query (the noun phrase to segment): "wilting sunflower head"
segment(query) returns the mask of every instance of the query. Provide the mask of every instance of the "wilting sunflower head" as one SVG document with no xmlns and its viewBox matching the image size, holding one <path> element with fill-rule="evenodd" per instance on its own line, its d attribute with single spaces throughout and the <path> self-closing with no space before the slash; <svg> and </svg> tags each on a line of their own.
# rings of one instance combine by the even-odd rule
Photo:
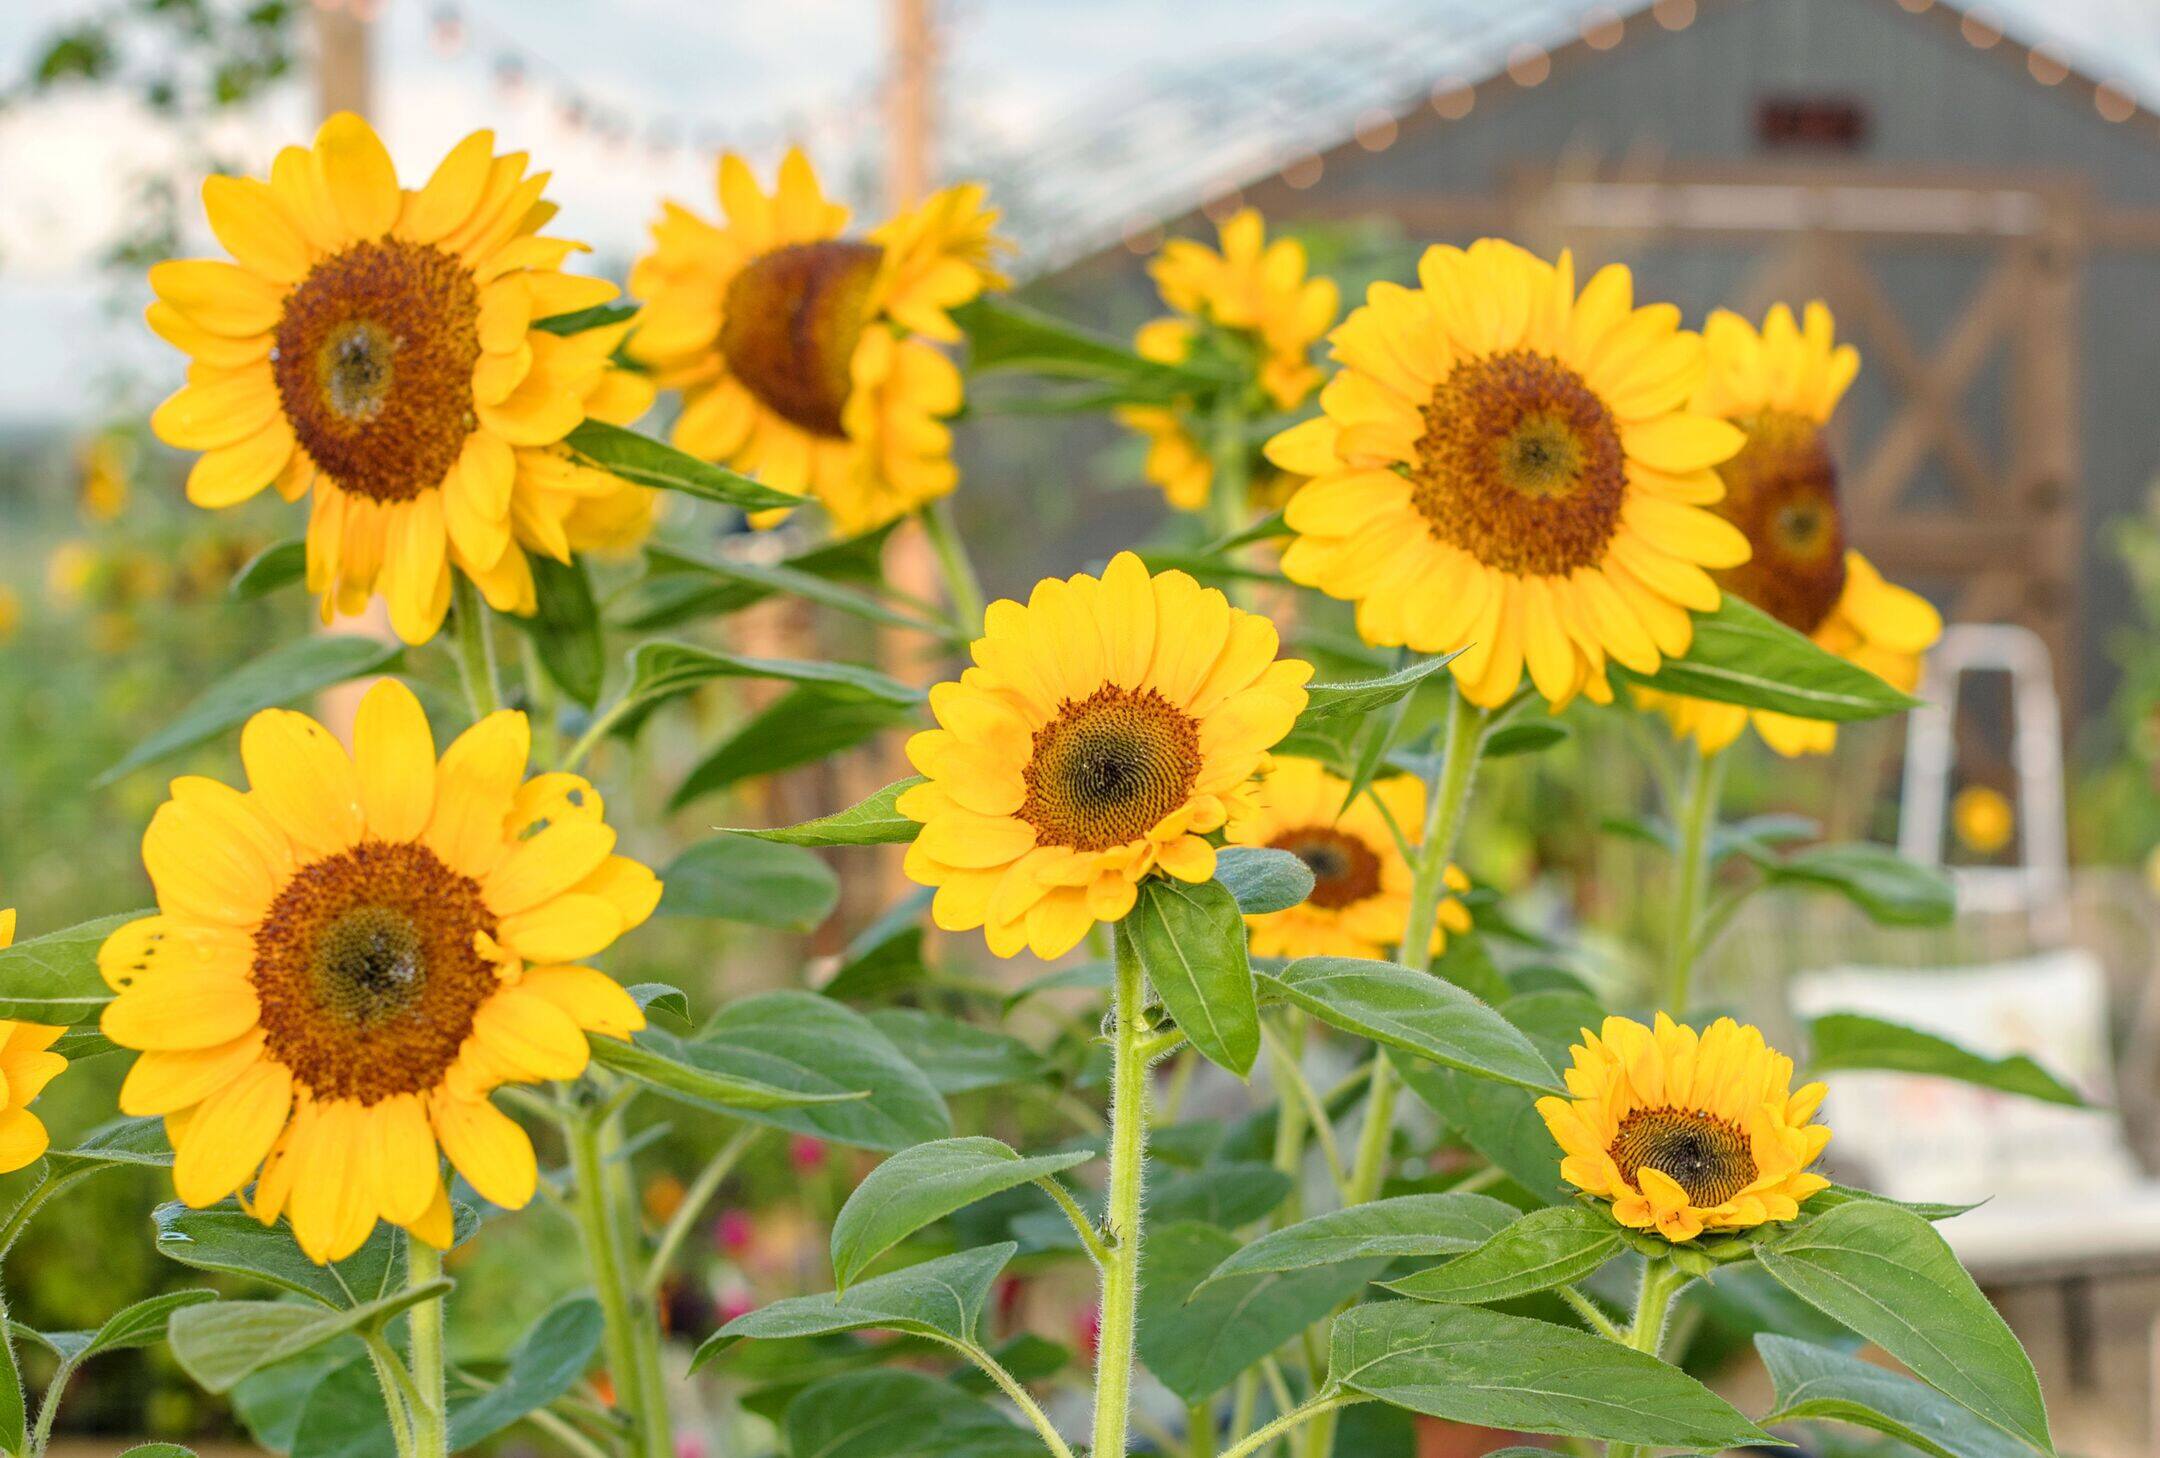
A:
<svg viewBox="0 0 2160 1458">
<path fill-rule="evenodd" d="M 718 193 L 724 219 L 716 224 L 671 201 L 653 225 L 654 248 L 631 271 L 631 288 L 647 300 L 628 351 L 685 398 L 672 438 L 684 451 L 746 471 L 779 490 L 817 495 L 844 533 L 864 532 L 951 490 L 956 480 L 946 419 L 960 408 L 959 372 L 933 344 L 960 338 L 949 311 L 1005 281 L 992 264 L 1004 246 L 979 184 L 950 187 L 860 238 L 845 238 L 849 210 L 827 199 L 807 158 L 791 148 L 768 195 L 743 158 L 730 152 L 719 160 Z"/>
<path fill-rule="evenodd" d="M 1425 821 L 1425 786 L 1415 775 L 1384 776 L 1346 805 L 1350 784 L 1313 759 L 1276 755 L 1254 794 L 1255 812 L 1231 825 L 1225 837 L 1234 844 L 1287 850 L 1299 857 L 1314 874 L 1314 890 L 1301 905 L 1246 918 L 1255 955 L 1287 957 L 1330 955 L 1383 959 L 1402 942 L 1410 910 L 1413 874 L 1389 824 L 1416 838 Z M 1438 907 L 1430 935 L 1431 950 L 1441 951 L 1449 932 L 1462 933 L 1472 925 L 1467 907 L 1451 895 Z M 1469 890 L 1469 879 L 1452 864 L 1444 871 L 1448 887 L 1455 892 Z"/>
<path fill-rule="evenodd" d="M 1617 1221 L 1680 1242 L 1706 1231 L 1732 1231 L 1796 1217 L 1799 1205 L 1830 1182 L 1808 1171 L 1830 1139 L 1830 1129 L 1811 1121 L 1827 1090 L 1819 1081 L 1792 1091 L 1793 1061 L 1767 1046 L 1759 1030 L 1722 1017 L 1700 1034 L 1659 1012 L 1652 1028 L 1623 1017 L 1608 1017 L 1597 1034 L 1585 1028 L 1564 1079 L 1571 1097 L 1542 1097 L 1536 1107 L 1562 1150 L 1561 1176 L 1586 1194 L 1610 1201 Z"/>
<path fill-rule="evenodd" d="M 1909 692 L 1918 682 L 1921 655 L 1941 633 L 1940 617 L 1923 598 L 1885 582 L 1846 541 L 1835 459 L 1825 432 L 1836 405 L 1860 368 L 1853 346 L 1835 343 L 1832 317 L 1823 303 L 1812 302 L 1799 323 L 1784 304 L 1771 309 L 1760 330 L 1731 311 L 1714 311 L 1704 329 L 1707 369 L 1691 408 L 1728 420 L 1745 434 L 1741 450 L 1717 468 L 1727 492 L 1712 508 L 1747 537 L 1748 560 L 1714 573 L 1718 586 Z M 1692 736 L 1710 753 L 1734 741 L 1751 720 L 1767 744 L 1781 754 L 1828 753 L 1837 742 L 1834 724 L 1642 691 L 1637 700 L 1666 714 L 1678 735 Z"/>
<path fill-rule="evenodd" d="M 908 757 L 927 780 L 902 794 L 897 808 L 923 826 L 904 863 L 911 879 L 936 889 L 933 920 L 949 932 L 984 928 L 991 951 L 1009 957 L 1024 947 L 1047 959 L 1071 950 L 1095 922 L 1116 922 L 1133 908 L 1139 881 L 1155 870 L 1192 883 L 1213 875 L 1216 851 L 1204 837 L 1253 813 L 1251 781 L 1304 707 L 1310 664 L 1277 657 L 1278 635 L 1269 620 L 1231 607 L 1224 595 L 1175 570 L 1150 577 L 1137 555 L 1120 552 L 1100 579 L 1085 574 L 1039 582 L 1027 603 L 993 602 L 962 679 L 933 687 L 929 703 L 939 725 L 910 739 Z"/>
<path fill-rule="evenodd" d="M 1686 407 L 1702 376 L 1702 345 L 1669 304 L 1635 307 L 1629 270 L 1609 265 L 1577 293 L 1571 258 L 1548 263 L 1511 244 L 1487 238 L 1464 250 L 1436 246 L 1423 256 L 1416 290 L 1381 282 L 1330 337 L 1340 370 L 1321 391 L 1322 415 L 1273 438 L 1267 454 L 1281 468 L 1311 478 L 1285 508 L 1295 538 L 1282 559 L 1287 576 L 1357 605 L 1358 632 L 1369 642 L 1434 654 L 1464 648 L 1450 667 L 1467 698 L 1488 708 L 1506 701 L 1527 671 L 1537 691 L 1557 707 L 1579 694 L 1608 701 L 1607 660 L 1646 674 L 1691 643 L 1691 611 L 1714 610 L 1720 595 L 1710 573 L 1745 561 L 1746 540 L 1708 509 L 1723 493 L 1716 470 L 1743 442 L 1736 428 Z"/>
<path fill-rule="evenodd" d="M 582 499 L 630 488 L 602 472 L 547 470 L 563 439 L 589 416 L 617 420 L 639 392 L 608 364 L 619 330 L 559 336 L 539 324 L 613 299 L 613 284 L 559 271 L 578 243 L 539 235 L 555 209 L 540 199 L 548 174 L 528 175 L 526 154 L 495 155 L 492 133 L 478 132 L 458 144 L 417 191 L 402 188 L 388 153 L 364 120 L 343 112 L 323 124 L 311 147 L 285 147 L 265 180 L 214 175 L 202 189 L 211 227 L 233 260 L 166 261 L 151 268 L 150 327 L 190 356 L 187 383 L 152 415 L 154 432 L 169 445 L 203 452 L 188 476 L 188 499 L 203 507 L 233 506 L 273 484 L 288 501 L 314 493 L 308 536 L 308 582 L 330 612 L 357 612 L 377 590 L 388 599 L 392 626 L 409 643 L 431 638 L 447 611 L 453 570 L 466 573 L 499 610 L 532 613 L 535 597 L 527 550 L 568 559 L 563 523 Z"/>
<path fill-rule="evenodd" d="M 0 1174 L 25 1168 L 42 1157 L 49 1146 L 49 1135 L 41 1120 L 28 1108 L 46 1085 L 68 1066 L 66 1058 L 50 1049 L 66 1029 L 25 1021 L 0 1018 Z M 14 908 L 0 909 L 0 949 L 12 945 L 17 918 Z"/>
<path fill-rule="evenodd" d="M 438 1152 L 487 1200 L 514 1209 L 535 1193 L 536 1161 L 526 1133 L 488 1100 L 500 1084 L 577 1077 L 588 1063 L 587 1031 L 623 1038 L 644 1024 L 638 1005 L 606 975 L 580 964 L 652 914 L 661 888 L 649 869 L 619 854 L 594 787 L 574 774 L 525 775 L 530 729 L 522 713 L 498 711 L 459 736 L 439 759 L 419 702 L 399 681 L 380 681 L 360 705 L 351 755 L 312 718 L 276 709 L 251 718 L 240 741 L 250 789 L 184 776 L 149 824 L 142 851 L 161 909 L 116 931 L 100 950 L 100 970 L 116 993 L 101 1022 L 112 1041 L 141 1051 L 119 1094 L 123 1113 L 164 1116 L 176 1154 L 173 1179 L 181 1200 L 199 1208 L 239 1191 L 265 1224 L 285 1213 L 302 1248 L 317 1262 L 349 1255 L 382 1218 L 441 1248 L 452 1233 Z"/>
</svg>

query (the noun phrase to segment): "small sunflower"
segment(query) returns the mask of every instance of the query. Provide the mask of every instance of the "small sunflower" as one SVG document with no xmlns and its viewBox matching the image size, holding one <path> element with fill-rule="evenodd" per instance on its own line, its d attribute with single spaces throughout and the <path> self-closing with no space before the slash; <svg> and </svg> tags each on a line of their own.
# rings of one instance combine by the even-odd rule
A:
<svg viewBox="0 0 2160 1458">
<path fill-rule="evenodd" d="M 1951 822 L 1958 842 L 1969 851 L 1984 857 L 1998 854 L 2011 843 L 2016 831 L 2016 815 L 2011 802 L 2000 792 L 1987 785 L 1970 785 L 1960 790 L 1951 803 Z"/>
<path fill-rule="evenodd" d="M 1169 364 L 1185 363 L 1209 327 L 1229 334 L 1234 348 L 1255 358 L 1260 388 L 1275 408 L 1288 411 L 1302 404 L 1321 380 L 1310 350 L 1338 316 L 1339 292 L 1331 278 L 1307 278 L 1307 256 L 1300 241 L 1282 238 L 1267 244 L 1261 214 L 1248 207 L 1220 226 L 1221 252 L 1195 240 L 1171 239 L 1148 267 L 1164 301 L 1176 314 L 1144 324 L 1135 336 L 1135 350 L 1146 359 Z M 1196 437 L 1187 406 L 1123 406 L 1116 418 L 1149 439 L 1144 474 L 1162 488 L 1172 507 L 1193 512 L 1206 508 L 1211 495 L 1213 467 L 1207 446 Z"/>
<path fill-rule="evenodd" d="M 364 120 L 343 112 L 323 123 L 311 148 L 285 147 L 265 181 L 214 175 L 202 189 L 211 228 L 234 259 L 162 262 L 151 269 L 150 327 L 191 357 L 187 383 L 152 415 L 153 431 L 168 445 L 203 452 L 188 476 L 188 499 L 208 509 L 237 505 L 273 484 L 289 502 L 314 494 L 307 538 L 308 586 L 323 595 L 325 615 L 357 612 L 380 590 L 400 638 L 421 643 L 442 625 L 454 571 L 465 573 L 496 609 L 530 615 L 536 608 L 527 550 L 568 560 L 574 544 L 565 523 L 583 500 L 642 489 L 575 462 L 559 443 L 588 417 L 623 424 L 650 404 L 651 386 L 610 363 L 628 323 L 561 336 L 538 324 L 615 298 L 615 285 L 559 271 L 578 243 L 539 235 L 556 210 L 541 198 L 548 174 L 528 175 L 526 154 L 495 155 L 492 133 L 476 132 L 454 148 L 420 190 L 402 189 L 389 154 Z"/>
<path fill-rule="evenodd" d="M 1382 959 L 1401 942 L 1409 915 L 1414 875 L 1389 825 L 1418 836 L 1425 820 L 1426 786 L 1414 775 L 1382 777 L 1345 809 L 1349 783 L 1316 761 L 1296 756 L 1277 756 L 1255 792 L 1256 813 L 1232 825 L 1225 836 L 1233 844 L 1289 850 L 1313 871 L 1315 887 L 1304 903 L 1285 910 L 1246 918 L 1254 955 L 1292 958 L 1327 955 Z M 1469 909 L 1452 895 L 1439 906 L 1430 938 L 1433 953 L 1444 949 L 1447 934 L 1470 930 Z M 1445 869 L 1446 885 L 1455 893 L 1469 890 L 1469 878 L 1452 864 Z"/>
<path fill-rule="evenodd" d="M 1613 1217 L 1626 1227 L 1654 1231 L 1674 1242 L 1692 1240 L 1705 1230 L 1732 1231 L 1796 1217 L 1799 1205 L 1830 1182 L 1808 1171 L 1832 1136 L 1828 1127 L 1811 1122 L 1827 1088 L 1817 1081 L 1792 1092 L 1793 1061 L 1768 1047 L 1758 1029 L 1721 1017 L 1700 1035 L 1659 1012 L 1653 1029 L 1618 1015 L 1606 1018 L 1598 1034 L 1584 1028 L 1565 1079 L 1571 1098 L 1542 1097 L 1536 1107 L 1564 1154 L 1561 1176 L 1586 1194 L 1612 1202 Z"/>
<path fill-rule="evenodd" d="M 1802 325 L 1783 304 L 1770 310 L 1759 333 L 1746 319 L 1723 309 L 1710 315 L 1703 334 L 1709 368 L 1690 408 L 1735 423 L 1746 435 L 1741 451 L 1717 469 L 1727 490 L 1713 509 L 1747 535 L 1752 553 L 1745 563 L 1714 574 L 1720 586 L 1907 693 L 1918 687 L 1923 652 L 1941 635 L 1941 617 L 1923 597 L 1888 583 L 1860 553 L 1847 547 L 1839 503 L 1836 469 L 1824 430 L 1861 363 L 1852 345 L 1836 345 L 1829 309 L 1818 302 L 1807 305 Z M 1770 748 L 1785 757 L 1832 751 L 1838 731 L 1833 723 L 1642 690 L 1638 702 L 1665 712 L 1677 735 L 1693 736 L 1706 754 L 1729 746 L 1751 721 Z"/>
<path fill-rule="evenodd" d="M 1435 246 L 1422 257 L 1417 290 L 1382 282 L 1330 337 L 1340 370 L 1321 391 L 1322 416 L 1274 437 L 1267 455 L 1282 468 L 1311 478 L 1285 508 L 1295 538 L 1282 557 L 1286 576 L 1357 605 L 1357 629 L 1368 642 L 1435 654 L 1463 647 L 1450 669 L 1472 703 L 1497 707 L 1515 691 L 1526 668 L 1537 691 L 1557 707 L 1579 694 L 1608 701 L 1607 659 L 1647 674 L 1691 644 L 1691 610 L 1714 610 L 1720 597 L 1708 571 L 1744 562 L 1748 544 L 1732 526 L 1703 508 L 1723 494 L 1715 468 L 1741 446 L 1739 430 L 1684 407 L 1702 375 L 1702 345 L 1670 305 L 1634 306 L 1631 274 L 1618 264 L 1600 270 L 1577 295 L 1570 256 L 1550 265 L 1510 243 L 1487 238 L 1464 250 Z"/>
<path fill-rule="evenodd" d="M 380 1217 L 441 1248 L 452 1233 L 438 1150 L 486 1200 L 515 1209 L 535 1193 L 536 1159 L 527 1134 L 488 1099 L 500 1084 L 578 1077 L 588 1062 L 587 1031 L 623 1038 L 644 1024 L 638 1005 L 607 976 L 581 964 L 652 913 L 661 887 L 647 868 L 616 853 L 600 797 L 583 778 L 558 772 L 525 779 L 530 729 L 523 713 L 495 712 L 458 737 L 437 762 L 431 731 L 413 693 L 395 679 L 378 682 L 358 709 L 352 755 L 310 717 L 277 709 L 254 715 L 240 739 L 250 790 L 183 776 L 149 825 L 142 850 L 161 911 L 117 930 L 100 951 L 100 970 L 117 995 L 102 1017 L 107 1037 L 140 1053 L 119 1094 L 124 1113 L 165 1116 L 176 1155 L 172 1175 L 181 1200 L 200 1208 L 254 1184 L 248 1207 L 267 1224 L 286 1213 L 301 1248 L 316 1261 L 340 1259 L 362 1244 Z"/>
<path fill-rule="evenodd" d="M 46 1085 L 67 1067 L 67 1059 L 50 1050 L 66 1029 L 25 1021 L 0 1019 L 0 1175 L 22 1169 L 42 1158 L 50 1144 L 46 1127 L 29 1107 Z M 14 909 L 0 909 L 0 949 L 12 944 L 18 917 Z"/>
<path fill-rule="evenodd" d="M 1310 664 L 1279 658 L 1276 627 L 1175 570 L 1150 578 L 1138 556 L 1119 553 L 1100 579 L 1084 574 L 1039 582 L 1027 603 L 993 602 L 962 678 L 933 687 L 929 702 L 940 727 L 912 736 L 907 755 L 928 781 L 904 792 L 897 808 L 924 826 L 904 861 L 909 877 L 937 889 L 932 918 L 948 932 L 984 928 L 992 952 L 1010 957 L 1025 947 L 1047 960 L 1071 950 L 1096 922 L 1116 922 L 1133 908 L 1138 881 L 1156 869 L 1187 883 L 1207 880 L 1214 873 L 1215 849 L 1204 837 L 1254 813 L 1250 783 L 1305 705 Z"/>
<path fill-rule="evenodd" d="M 730 152 L 719 162 L 718 195 L 726 220 L 717 225 L 670 201 L 652 228 L 656 246 L 631 271 L 631 288 L 647 302 L 627 350 L 685 399 L 671 438 L 682 451 L 750 473 L 775 489 L 816 495 L 845 534 L 866 531 L 950 492 L 957 481 L 947 420 L 962 404 L 961 374 L 936 346 L 962 337 L 948 311 L 1005 282 L 991 263 L 1006 245 L 991 232 L 997 218 L 978 183 L 950 187 L 860 238 L 845 238 L 848 208 L 827 199 L 805 155 L 792 148 L 780 166 L 775 193 L 762 192 L 746 160 Z"/>
</svg>

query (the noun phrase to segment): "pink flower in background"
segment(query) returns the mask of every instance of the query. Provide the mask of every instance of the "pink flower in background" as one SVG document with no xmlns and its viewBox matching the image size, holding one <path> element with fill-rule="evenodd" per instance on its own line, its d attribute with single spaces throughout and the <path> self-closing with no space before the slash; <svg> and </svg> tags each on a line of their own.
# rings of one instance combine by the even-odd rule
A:
<svg viewBox="0 0 2160 1458">
<path fill-rule="evenodd" d="M 820 1140 L 809 1136 L 797 1135 L 790 1140 L 789 1155 L 792 1166 L 800 1174 L 811 1174 L 823 1168 L 828 1156 L 827 1146 Z"/>
<path fill-rule="evenodd" d="M 1100 1311 L 1098 1307 L 1088 1306 L 1077 1312 L 1074 1318 L 1075 1343 L 1083 1361 L 1091 1362 L 1095 1359 L 1100 1329 Z"/>
<path fill-rule="evenodd" d="M 709 1450 L 702 1438 L 691 1434 L 686 1434 L 677 1437 L 675 1444 L 676 1458 L 709 1458 Z"/>
<path fill-rule="evenodd" d="M 717 1313 L 723 1326 L 755 1309 L 756 1303 L 753 1295 L 748 1288 L 738 1285 L 729 1288 L 721 1293 L 716 1303 Z"/>
<path fill-rule="evenodd" d="M 755 1224 L 746 1212 L 738 1208 L 731 1208 L 723 1211 L 714 1223 L 713 1240 L 719 1250 L 732 1257 L 738 1257 L 748 1250 L 755 1236 Z"/>
</svg>

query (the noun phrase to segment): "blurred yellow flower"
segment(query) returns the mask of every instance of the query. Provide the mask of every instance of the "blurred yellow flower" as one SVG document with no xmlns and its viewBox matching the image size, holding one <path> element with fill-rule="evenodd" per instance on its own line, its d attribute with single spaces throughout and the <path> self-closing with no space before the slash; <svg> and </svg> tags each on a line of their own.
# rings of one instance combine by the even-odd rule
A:
<svg viewBox="0 0 2160 1458">
<path fill-rule="evenodd" d="M 87 441 L 80 452 L 80 510 L 85 520 L 94 524 L 109 522 L 120 516 L 127 506 L 134 455 L 132 443 L 119 431 L 104 431 Z"/>
<path fill-rule="evenodd" d="M 50 1144 L 45 1124 L 28 1108 L 47 1084 L 68 1066 L 66 1058 L 50 1050 L 66 1029 L 27 1021 L 0 1019 L 0 1174 L 22 1169 L 42 1158 Z M 0 909 L 0 949 L 12 945 L 18 917 L 14 909 Z"/>
<path fill-rule="evenodd" d="M 0 644 L 11 643 L 20 631 L 23 615 L 23 603 L 20 593 L 11 585 L 0 582 Z"/>
<path fill-rule="evenodd" d="M 69 539 L 56 544 L 48 554 L 45 575 L 47 592 L 57 607 L 70 608 L 80 605 L 86 596 L 98 566 L 97 556 L 87 543 L 79 539 Z"/>
<path fill-rule="evenodd" d="M 1951 810 L 1953 831 L 1962 846 L 1979 855 L 1992 856 L 2010 844 L 2016 829 L 2015 812 L 2010 802 L 2003 794 L 1989 786 L 1973 785 L 1960 790 L 1953 800 Z"/>
</svg>

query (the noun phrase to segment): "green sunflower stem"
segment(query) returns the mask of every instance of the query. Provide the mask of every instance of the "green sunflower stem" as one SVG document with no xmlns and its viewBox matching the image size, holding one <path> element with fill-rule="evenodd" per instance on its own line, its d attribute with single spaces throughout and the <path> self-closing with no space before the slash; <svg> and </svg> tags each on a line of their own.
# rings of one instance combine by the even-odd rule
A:
<svg viewBox="0 0 2160 1458">
<path fill-rule="evenodd" d="M 485 604 L 473 582 L 462 573 L 453 571 L 453 607 L 455 634 L 461 681 L 476 722 L 503 706 L 493 638 Z"/>
<path fill-rule="evenodd" d="M 439 1297 L 419 1302 L 408 1311 L 409 1369 L 417 1390 L 409 1412 L 415 1458 L 448 1458 L 448 1438 L 444 1338 L 446 1298 Z M 421 1288 L 441 1279 L 442 1253 L 417 1237 L 407 1237 L 407 1287 Z"/>
<path fill-rule="evenodd" d="M 1216 539 L 1231 537 L 1247 527 L 1250 501 L 1249 416 L 1241 391 L 1225 390 L 1213 411 L 1210 456 L 1212 472 L 1209 496 L 1209 510 Z"/>
<path fill-rule="evenodd" d="M 1660 1356 L 1665 1334 L 1667 1318 L 1673 1299 L 1691 1280 L 1668 1259 L 1653 1258 L 1646 1261 L 1633 1321 L 1626 1335 L 1625 1345 L 1654 1357 Z M 1640 1458 L 1647 1450 L 1640 1445 L 1614 1442 L 1607 1445 L 1607 1458 Z"/>
<path fill-rule="evenodd" d="M 925 531 L 932 547 L 951 608 L 955 625 L 966 639 L 972 640 L 983 633 L 986 610 L 984 593 L 963 539 L 953 518 L 950 497 L 941 497 L 925 505 L 920 514 Z"/>
<path fill-rule="evenodd" d="M 619 1173 L 621 1142 L 617 1116 L 606 1103 L 574 1104 L 566 1109 L 565 1124 L 575 1188 L 574 1208 L 590 1273 L 602 1311 L 609 1376 L 616 1392 L 616 1404 L 631 1420 L 633 1458 L 675 1458 L 663 1377 L 659 1366 L 658 1331 L 633 1281 L 624 1202 L 618 1198 L 615 1175 Z"/>
<path fill-rule="evenodd" d="M 1091 1458 L 1125 1458 L 1127 1443 L 1142 1239 L 1141 1200 L 1147 1117 L 1147 1062 L 1142 1045 L 1148 1031 L 1144 1018 L 1144 980 L 1137 952 L 1123 923 L 1117 924 L 1114 937 L 1114 1018 L 1109 1181 L 1105 1233 L 1110 1247 L 1102 1271 Z"/>
<path fill-rule="evenodd" d="M 1723 760 L 1722 754 L 1704 754 L 1691 739 L 1679 806 L 1679 843 L 1673 899 L 1667 930 L 1662 1006 L 1676 1021 L 1685 1019 L 1692 997 L 1692 978 L 1704 901 L 1710 878 L 1709 838 L 1716 825 Z"/>
</svg>

